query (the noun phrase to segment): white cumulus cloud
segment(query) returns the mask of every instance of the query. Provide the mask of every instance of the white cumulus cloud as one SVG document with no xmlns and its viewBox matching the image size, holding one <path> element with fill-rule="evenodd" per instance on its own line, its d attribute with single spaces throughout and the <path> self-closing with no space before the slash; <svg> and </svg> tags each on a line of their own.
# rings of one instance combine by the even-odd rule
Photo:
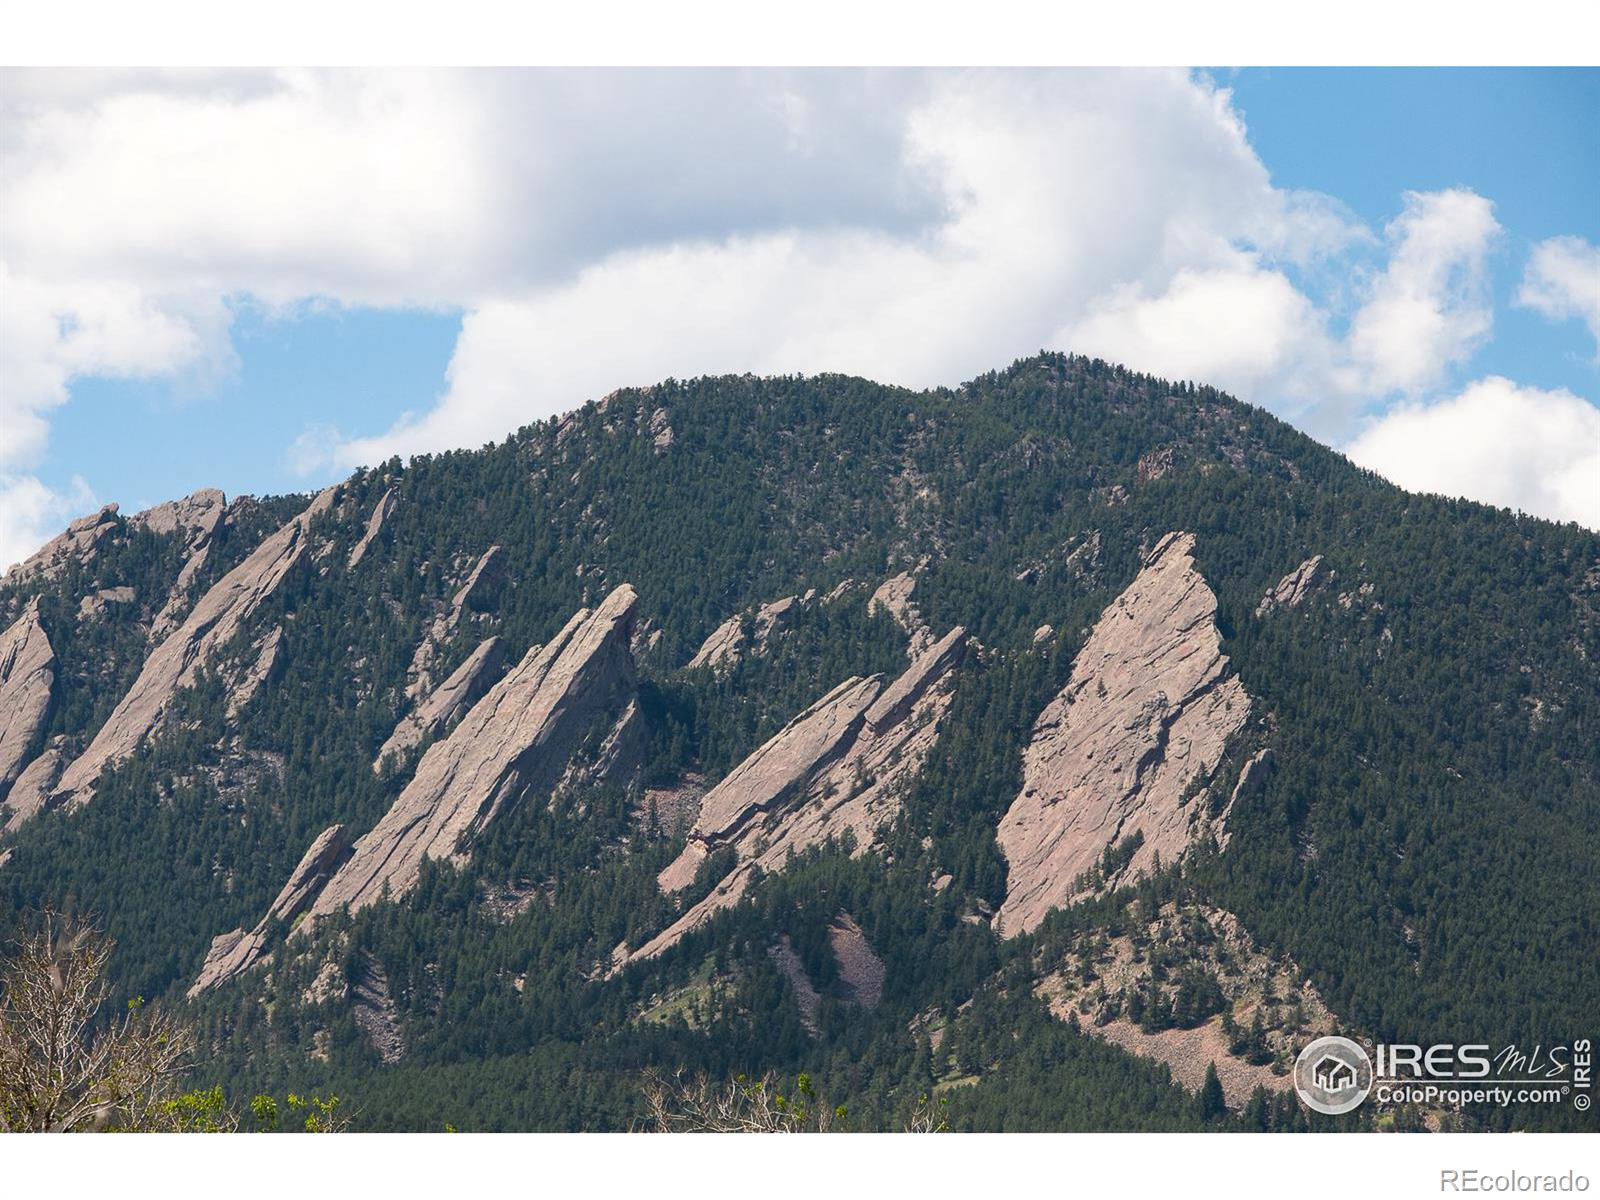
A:
<svg viewBox="0 0 1600 1200">
<path fill-rule="evenodd" d="M 1349 458 L 1410 490 L 1475 499 L 1556 520 L 1573 521 L 1600 530 L 1600 410 L 1568 391 L 1520 387 L 1506 378 L 1491 376 L 1470 385 L 1455 396 L 1429 404 L 1404 405 L 1377 419 L 1346 448 Z"/>
<path fill-rule="evenodd" d="M 1348 336 L 1349 353 L 1362 374 L 1360 387 L 1378 397 L 1394 392 L 1416 393 L 1439 384 L 1449 366 L 1467 359 L 1487 337 L 1493 322 L 1485 270 L 1487 255 L 1499 228 L 1488 200 L 1468 190 L 1454 189 L 1435 193 L 1406 193 L 1403 211 L 1385 231 L 1393 247 L 1387 267 L 1374 282 L 1366 302 L 1354 316 Z"/>
<path fill-rule="evenodd" d="M 1600 247 L 1574 236 L 1546 239 L 1536 245 L 1527 264 L 1516 302 L 1554 320 L 1579 319 L 1585 322 L 1600 355 Z"/>
</svg>

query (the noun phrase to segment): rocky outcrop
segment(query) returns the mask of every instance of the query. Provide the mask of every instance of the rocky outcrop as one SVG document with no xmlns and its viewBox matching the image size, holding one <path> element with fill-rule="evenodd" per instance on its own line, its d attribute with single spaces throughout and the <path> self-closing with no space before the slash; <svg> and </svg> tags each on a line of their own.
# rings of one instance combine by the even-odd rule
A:
<svg viewBox="0 0 1600 1200">
<path fill-rule="evenodd" d="M 673 444 L 675 439 L 668 412 L 662 408 L 657 408 L 652 412 L 649 423 L 649 432 L 652 442 L 653 452 L 658 455 L 666 452 Z"/>
<path fill-rule="evenodd" d="M 744 615 L 736 615 L 721 624 L 705 641 L 687 665 L 688 669 L 729 665 L 736 663 L 747 648 Z M 755 652 L 759 653 L 766 648 L 773 634 L 791 619 L 796 608 L 801 602 L 799 597 L 791 595 L 759 606 L 750 620 L 750 643 Z"/>
<path fill-rule="evenodd" d="M 350 846 L 344 824 L 335 824 L 322 832 L 312 843 L 261 921 L 249 933 L 236 929 L 214 938 L 199 975 L 187 994 L 191 1000 L 204 991 L 238 975 L 267 958 L 274 924 L 289 924 L 303 912 L 349 854 Z"/>
<path fill-rule="evenodd" d="M 34 554 L 7 573 L 8 582 L 13 582 L 30 577 L 54 578 L 62 573 L 72 563 L 86 564 L 94 558 L 100 541 L 119 527 L 118 507 L 115 503 L 105 505 L 98 512 L 71 521 L 66 530 L 47 543 Z"/>
<path fill-rule="evenodd" d="M 1255 616 L 1261 617 L 1276 609 L 1297 607 L 1309 594 L 1327 580 L 1331 573 L 1326 567 L 1323 556 L 1319 554 L 1312 556 L 1282 578 L 1277 585 L 1266 593 L 1255 609 Z"/>
<path fill-rule="evenodd" d="M 151 653 L 137 679 L 82 755 L 66 769 L 53 799 L 54 803 L 76 805 L 91 799 L 95 782 L 106 768 L 126 760 L 161 722 L 178 690 L 193 683 L 201 667 L 244 628 L 251 617 L 305 559 L 312 520 L 332 507 L 337 487 L 320 493 L 305 510 L 261 544 L 249 557 L 206 592 L 185 621 Z"/>
<path fill-rule="evenodd" d="M 61 739 L 57 738 L 42 752 L 31 760 L 16 778 L 0 804 L 0 833 L 14 832 L 44 808 L 60 774 L 63 765 L 59 745 Z"/>
<path fill-rule="evenodd" d="M 335 910 L 357 911 L 384 896 L 399 897 L 412 889 L 425 859 L 461 862 L 498 815 L 528 792 L 554 788 L 574 751 L 595 728 L 611 728 L 633 698 L 636 677 L 627 646 L 638 598 L 632 588 L 623 584 L 593 610 L 580 610 L 547 646 L 535 647 L 470 709 L 450 735 L 427 750 L 409 784 L 377 825 L 357 842 L 352 856 L 320 893 L 300 928 Z"/>
<path fill-rule="evenodd" d="M 0 799 L 4 799 L 9 788 L 38 749 L 49 712 L 55 678 L 56 658 L 40 618 L 39 604 L 37 598 L 29 602 L 18 618 L 0 637 Z"/>
<path fill-rule="evenodd" d="M 83 596 L 79 604 L 79 620 L 94 619 L 103 614 L 108 608 L 132 603 L 136 598 L 135 589 L 127 585 L 101 589 Z"/>
<path fill-rule="evenodd" d="M 474 564 L 465 581 L 457 590 L 447 611 L 437 617 L 415 651 L 408 673 L 407 696 L 415 702 L 433 689 L 440 650 L 459 626 L 466 612 L 486 612 L 497 599 L 505 581 L 502 551 L 498 544 L 490 547 Z"/>
<path fill-rule="evenodd" d="M 869 599 L 868 606 L 869 615 L 881 609 L 889 614 L 911 636 L 906 653 L 914 659 L 921 655 L 933 641 L 932 634 L 911 598 L 916 585 L 915 575 L 903 572 L 884 580 Z"/>
<path fill-rule="evenodd" d="M 386 518 L 392 511 L 396 502 L 395 488 L 389 488 L 374 507 L 363 536 L 349 554 L 346 567 L 353 570 L 363 559 L 380 534 Z"/>
<path fill-rule="evenodd" d="M 1168 864 L 1180 857 L 1205 820 L 1193 795 L 1221 763 L 1228 740 L 1244 726 L 1252 703 L 1229 666 L 1215 622 L 1216 598 L 1194 566 L 1192 534 L 1169 534 L 1158 543 L 1135 581 L 1105 610 L 1076 659 L 1068 685 L 1040 714 L 1024 756 L 1024 786 L 1000 823 L 997 840 L 1008 863 L 1007 895 L 995 923 L 1005 937 L 1033 930 L 1051 910 L 1149 869 L 1158 857 Z"/>
<path fill-rule="evenodd" d="M 384 758 L 397 759 L 429 737 L 434 736 L 453 726 L 495 681 L 504 661 L 503 643 L 499 637 L 490 637 L 479 644 L 448 678 L 424 698 L 415 708 L 399 721 L 373 761 L 374 772 L 380 771 Z"/>
<path fill-rule="evenodd" d="M 179 626 L 188 604 L 191 584 L 208 559 L 217 532 L 226 514 L 226 498 L 218 489 L 202 489 L 181 500 L 164 503 L 135 516 L 131 521 L 159 534 L 185 532 L 184 561 L 168 599 L 153 620 L 150 635 L 152 642 L 159 642 L 168 636 Z"/>
<path fill-rule="evenodd" d="M 899 811 L 903 790 L 918 773 L 937 740 L 968 638 L 959 626 L 926 651 L 887 687 L 881 676 L 849 678 L 793 720 L 706 794 L 684 851 L 657 879 L 664 892 L 682 891 L 694 881 L 701 864 L 726 847 L 735 851 L 735 865 L 706 896 L 627 960 L 655 957 L 744 895 L 755 870 L 781 872 L 789 856 L 850 834 L 859 853 L 872 846 L 880 829 Z"/>
</svg>

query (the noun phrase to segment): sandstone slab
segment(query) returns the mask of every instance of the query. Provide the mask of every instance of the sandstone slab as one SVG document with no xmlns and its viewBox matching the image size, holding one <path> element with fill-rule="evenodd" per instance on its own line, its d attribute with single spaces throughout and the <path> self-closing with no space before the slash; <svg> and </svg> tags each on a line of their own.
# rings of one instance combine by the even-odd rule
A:
<svg viewBox="0 0 1600 1200">
<path fill-rule="evenodd" d="M 305 558 L 311 521 L 331 508 L 339 488 L 333 486 L 317 496 L 306 509 L 261 544 L 251 555 L 208 590 L 182 624 L 153 650 L 135 682 L 80 757 L 69 766 L 60 781 L 53 802 L 72 805 L 87 802 L 102 771 L 131 757 L 145 738 L 159 726 L 178 690 L 193 683 L 200 669 L 239 633 L 264 602 L 269 599 Z"/>
<path fill-rule="evenodd" d="M 1102 615 L 1076 659 L 1069 683 L 1040 714 L 1024 756 L 1024 786 L 999 824 L 998 842 L 1008 864 L 1007 894 L 995 924 L 1005 937 L 1032 930 L 1054 909 L 1149 870 L 1156 860 L 1175 862 L 1198 833 L 1203 816 L 1192 802 L 1196 785 L 1206 783 L 1222 761 L 1227 743 L 1244 725 L 1252 703 L 1221 650 L 1221 636 L 1215 624 L 1216 598 L 1194 565 L 1192 534 L 1167 534 L 1152 551 L 1139 575 Z M 1105 866 L 1107 851 L 1120 851 L 1105 879 L 1093 877 Z"/>
<path fill-rule="evenodd" d="M 500 813 L 528 792 L 555 787 L 573 752 L 599 723 L 609 728 L 632 699 L 636 684 L 628 643 L 638 599 L 633 588 L 623 584 L 593 610 L 579 610 L 549 644 L 533 649 L 471 708 L 448 737 L 428 748 L 409 784 L 377 825 L 356 843 L 354 853 L 317 897 L 300 929 L 310 928 L 315 919 L 337 910 L 358 911 L 385 896 L 399 898 L 414 886 L 425 859 L 462 863 L 478 837 Z"/>
</svg>

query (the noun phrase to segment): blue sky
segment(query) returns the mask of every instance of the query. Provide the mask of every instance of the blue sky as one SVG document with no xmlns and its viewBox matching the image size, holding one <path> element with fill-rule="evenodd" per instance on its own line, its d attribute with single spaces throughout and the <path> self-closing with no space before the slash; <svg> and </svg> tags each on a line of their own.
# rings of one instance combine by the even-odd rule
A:
<svg viewBox="0 0 1600 1200">
<path fill-rule="evenodd" d="M 846 370 L 912 386 L 955 382 L 1044 346 L 1098 353 L 1162 374 L 1201 377 L 1263 405 L 1403 483 L 1600 525 L 1600 428 L 1596 330 L 1600 323 L 1600 72 L 1565 70 L 1249 70 L 1193 72 L 6 72 L 0 76 L 0 145 L 11 147 L 0 204 L 0 564 L 16 559 L 78 512 L 114 499 L 128 512 L 209 485 L 233 494 L 307 490 L 390 454 L 475 445 L 619 386 L 705 372 Z"/>
</svg>

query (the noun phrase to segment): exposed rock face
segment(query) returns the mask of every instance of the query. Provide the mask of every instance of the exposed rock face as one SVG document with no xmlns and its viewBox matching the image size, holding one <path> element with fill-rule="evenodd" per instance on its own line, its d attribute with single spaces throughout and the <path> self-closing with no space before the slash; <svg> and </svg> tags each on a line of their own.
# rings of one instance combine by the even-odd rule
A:
<svg viewBox="0 0 1600 1200">
<path fill-rule="evenodd" d="M 1004 937 L 1033 930 L 1049 912 L 1097 889 L 1088 877 L 1108 850 L 1143 839 L 1103 885 L 1109 887 L 1149 869 L 1158 854 L 1164 863 L 1176 861 L 1195 835 L 1199 806 L 1187 806 L 1189 785 L 1208 780 L 1222 759 L 1226 742 L 1246 723 L 1251 700 L 1229 668 L 1215 623 L 1216 598 L 1193 565 L 1193 535 L 1169 533 L 1153 550 L 1139 576 L 1104 613 L 1079 654 L 1069 684 L 1040 714 L 1024 757 L 1024 787 L 999 825 L 998 840 L 1009 867 L 1006 899 L 995 921 Z"/>
<path fill-rule="evenodd" d="M 6 819 L 0 825 L 0 833 L 14 832 L 45 807 L 63 766 L 59 749 L 53 743 L 24 767 L 0 804 L 0 815 Z"/>
<path fill-rule="evenodd" d="M 373 769 L 378 772 L 385 757 L 398 758 L 425 739 L 449 728 L 479 699 L 497 677 L 504 660 L 504 648 L 500 637 L 490 637 L 482 642 L 454 672 L 398 723 L 374 760 Z"/>
<path fill-rule="evenodd" d="M 1291 1056 L 1315 1036 L 1344 1031 L 1311 982 L 1292 960 L 1263 950 L 1230 912 L 1206 906 L 1179 906 L 1168 903 L 1138 930 L 1126 929 L 1092 945 L 1088 955 L 1076 948 L 1035 989 L 1059 1019 L 1076 1019 L 1084 1033 L 1110 1041 L 1128 1051 L 1169 1065 L 1177 1082 L 1194 1093 L 1201 1089 L 1209 1065 L 1215 1064 L 1229 1107 L 1242 1107 L 1258 1085 L 1280 1093 L 1293 1087 L 1290 1076 L 1274 1074 L 1271 1062 L 1251 1062 L 1235 1048 L 1222 1023 L 1225 1012 L 1240 1029 L 1251 1029 L 1259 1018 L 1263 1043 L 1273 1056 Z M 1167 1005 L 1176 1001 L 1180 980 L 1189 968 L 1200 968 L 1218 982 L 1221 1010 L 1194 1025 L 1147 1032 L 1127 1015 L 1136 996 L 1159 995 Z M 1162 947 L 1164 972 L 1156 973 L 1151 958 L 1135 941 Z"/>
<path fill-rule="evenodd" d="M 80 620 L 98 617 L 110 606 L 132 603 L 136 598 L 135 590 L 127 585 L 99 590 L 87 594 L 80 599 L 79 612 Z"/>
<path fill-rule="evenodd" d="M 903 572 L 888 579 L 876 589 L 868 603 L 869 614 L 881 609 L 889 613 L 911 636 L 907 650 L 908 656 L 913 659 L 919 657 L 933 642 L 932 634 L 911 598 L 917 579 L 911 574 Z"/>
<path fill-rule="evenodd" d="M 1258 618 L 1280 607 L 1295 608 L 1330 576 L 1322 555 L 1314 555 L 1283 577 L 1275 587 L 1266 593 L 1256 607 L 1255 614 Z"/>
<path fill-rule="evenodd" d="M 34 554 L 15 567 L 8 575 L 14 580 L 36 575 L 48 578 L 56 577 L 73 561 L 86 563 L 94 558 L 100 540 L 119 526 L 118 507 L 115 503 L 104 506 L 96 513 L 73 520 L 62 534 L 58 535 Z"/>
<path fill-rule="evenodd" d="M 573 751 L 600 722 L 610 725 L 633 698 L 636 678 L 627 647 L 638 596 L 624 584 L 593 610 L 580 610 L 548 645 L 531 649 L 518 665 L 476 703 L 447 738 L 434 744 L 424 755 L 413 778 L 379 823 L 356 843 L 354 854 L 317 897 L 300 929 L 336 909 L 360 910 L 386 894 L 398 898 L 414 886 L 424 859 L 462 861 L 477 838 L 505 808 L 530 789 L 553 788 Z"/>
<path fill-rule="evenodd" d="M 40 619 L 38 601 L 36 597 L 29 602 L 19 617 L 0 637 L 0 799 L 5 798 L 7 789 L 18 777 L 37 749 L 49 711 L 55 676 L 56 657 Z"/>
<path fill-rule="evenodd" d="M 432 689 L 439 650 L 457 628 L 467 610 L 482 612 L 492 606 L 505 582 L 501 548 L 494 544 L 477 560 L 466 580 L 457 591 L 448 610 L 434 621 L 428 633 L 418 645 L 408 672 L 407 697 L 417 701 Z"/>
<path fill-rule="evenodd" d="M 1219 816 L 1216 833 L 1219 845 L 1226 848 L 1232 836 L 1225 823 L 1235 804 L 1241 797 L 1257 793 L 1264 787 L 1274 768 L 1274 757 L 1271 747 L 1263 747 L 1252 755 L 1245 763 L 1224 807 Z"/>
<path fill-rule="evenodd" d="M 323 831 L 313 842 L 270 907 L 265 917 L 247 934 L 240 928 L 215 937 L 199 975 L 187 994 L 191 999 L 207 989 L 242 973 L 266 958 L 273 923 L 289 923 L 304 911 L 349 853 L 350 847 L 344 824 L 336 824 Z"/>
<path fill-rule="evenodd" d="M 716 667 L 736 663 L 747 648 L 743 615 L 741 615 L 729 618 L 714 630 L 687 665 L 691 669 L 707 666 Z M 794 596 L 788 596 L 758 607 L 752 621 L 752 639 L 754 650 L 758 653 L 765 649 L 772 635 L 789 620 L 801 598 Z"/>
<path fill-rule="evenodd" d="M 659 455 L 669 450 L 674 441 L 674 432 L 671 426 L 669 413 L 664 408 L 656 408 L 651 415 L 649 423 L 649 430 L 652 440 L 653 452 Z"/>
<path fill-rule="evenodd" d="M 150 635 L 153 642 L 160 642 L 177 628 L 188 603 L 189 591 L 193 580 L 208 558 L 215 535 L 227 512 L 224 493 L 216 489 L 201 489 L 185 499 L 165 503 L 135 516 L 132 520 L 157 533 L 167 533 L 183 530 L 187 531 L 184 562 L 171 593 L 163 607 L 153 620 Z"/>
<path fill-rule="evenodd" d="M 657 956 L 722 909 L 735 905 L 748 887 L 754 866 L 768 873 L 781 871 L 790 855 L 851 833 L 859 853 L 871 846 L 880 828 L 899 811 L 902 791 L 921 768 L 938 737 L 940 721 L 953 695 L 954 674 L 966 651 L 966 632 L 958 626 L 909 666 L 901 676 L 885 687 L 881 676 L 848 679 L 792 721 L 706 794 L 684 851 L 658 878 L 664 892 L 680 891 L 693 882 L 701 863 L 726 846 L 734 849 L 737 863 L 705 898 L 632 956 L 629 961 Z"/>
<path fill-rule="evenodd" d="M 261 544 L 246 560 L 227 574 L 202 597 L 186 620 L 151 653 L 135 683 L 93 739 L 87 750 L 64 772 L 54 799 L 57 803 L 80 804 L 92 798 L 94 784 L 106 767 L 122 762 L 132 755 L 144 738 L 160 724 L 177 690 L 192 683 L 203 664 L 245 627 L 250 618 L 304 560 L 309 539 L 308 530 L 313 519 L 331 507 L 338 489 L 333 487 L 316 496 L 308 508 Z"/>
<path fill-rule="evenodd" d="M 389 488 L 375 505 L 364 534 L 348 556 L 347 567 L 353 569 L 360 563 L 380 534 L 384 522 L 396 503 L 395 488 Z"/>
</svg>

